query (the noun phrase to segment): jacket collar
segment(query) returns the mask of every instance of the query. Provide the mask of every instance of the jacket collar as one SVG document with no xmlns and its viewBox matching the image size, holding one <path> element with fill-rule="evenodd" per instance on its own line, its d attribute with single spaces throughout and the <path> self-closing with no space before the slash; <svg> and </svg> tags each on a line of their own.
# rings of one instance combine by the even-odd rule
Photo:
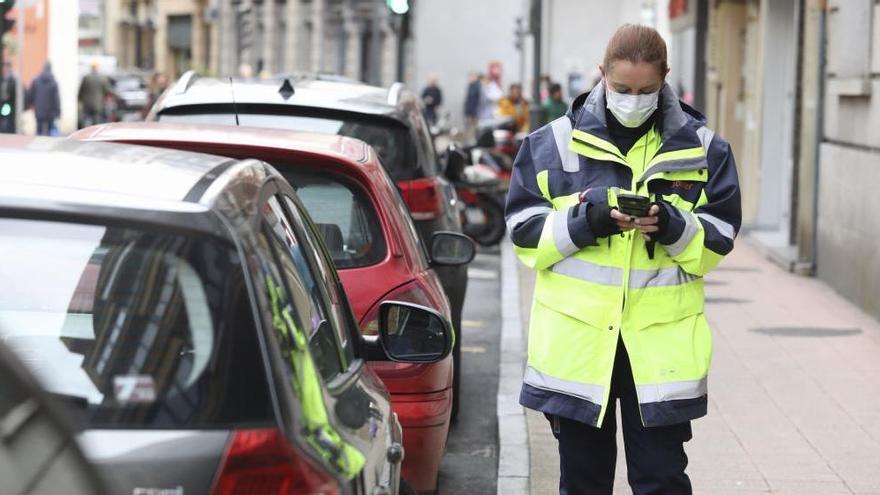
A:
<svg viewBox="0 0 880 495">
<path fill-rule="evenodd" d="M 697 111 L 681 101 L 668 83 L 663 85 L 659 96 L 658 121 L 661 132 L 662 147 L 658 152 L 664 152 L 701 146 L 700 138 L 696 133 L 696 129 L 705 123 L 705 117 Z M 573 128 L 590 134 L 607 142 L 611 142 L 606 119 L 606 103 L 604 82 L 600 80 L 591 91 L 578 96 L 567 113 L 573 124 Z M 687 125 L 693 121 L 699 125 Z"/>
</svg>

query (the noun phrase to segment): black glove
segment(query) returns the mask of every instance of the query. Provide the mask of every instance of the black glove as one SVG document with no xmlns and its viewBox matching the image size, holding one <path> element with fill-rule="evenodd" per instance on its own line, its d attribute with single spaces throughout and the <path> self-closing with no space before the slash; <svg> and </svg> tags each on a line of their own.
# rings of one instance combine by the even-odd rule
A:
<svg viewBox="0 0 880 495">
<path fill-rule="evenodd" d="M 621 231 L 614 219 L 610 217 L 611 208 L 605 203 L 588 205 L 587 214 L 587 218 L 593 233 L 596 238 L 608 237 L 620 233 Z"/>
<path fill-rule="evenodd" d="M 651 241 L 662 241 L 668 232 L 669 222 L 669 212 L 666 205 L 662 202 L 658 202 L 653 204 L 658 207 L 659 212 L 657 213 L 658 221 L 656 225 L 658 229 L 657 231 L 649 234 L 648 235 Z"/>
</svg>

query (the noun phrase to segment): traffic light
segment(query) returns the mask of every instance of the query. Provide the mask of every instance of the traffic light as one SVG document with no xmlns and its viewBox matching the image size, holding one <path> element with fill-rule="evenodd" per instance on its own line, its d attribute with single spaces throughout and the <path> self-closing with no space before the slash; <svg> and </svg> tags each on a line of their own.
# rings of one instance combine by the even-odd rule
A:
<svg viewBox="0 0 880 495">
<path fill-rule="evenodd" d="M 2 40 L 7 32 L 12 30 L 15 24 L 15 21 L 6 17 L 8 13 L 13 7 L 15 3 L 15 0 L 0 0 L 0 66 L 2 68 L 5 49 L 5 44 Z"/>
<path fill-rule="evenodd" d="M 408 0 L 386 0 L 386 5 L 394 14 L 403 15 L 408 13 L 410 8 Z"/>
</svg>

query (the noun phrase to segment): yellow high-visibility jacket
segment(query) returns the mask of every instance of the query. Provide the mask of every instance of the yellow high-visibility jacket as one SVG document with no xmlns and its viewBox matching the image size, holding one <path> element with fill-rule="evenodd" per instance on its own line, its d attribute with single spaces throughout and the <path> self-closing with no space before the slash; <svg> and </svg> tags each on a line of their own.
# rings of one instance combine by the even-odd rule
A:
<svg viewBox="0 0 880 495">
<path fill-rule="evenodd" d="M 661 91 L 657 122 L 625 155 L 611 142 L 606 123 L 604 87 L 601 81 L 592 91 L 576 99 L 567 115 L 528 135 L 515 161 L 505 215 L 518 258 L 538 273 L 529 329 L 528 362 L 519 402 L 526 407 L 600 427 L 609 403 L 608 395 L 618 338 L 622 338 L 630 359 L 644 426 L 676 424 L 707 414 L 707 379 L 712 351 L 711 335 L 704 313 L 703 276 L 714 268 L 732 248 L 741 222 L 740 194 L 734 158 L 729 145 L 706 127 L 704 117 L 680 101 L 668 85 Z M 637 231 L 596 239 L 585 213 L 591 203 L 615 205 L 618 190 L 649 196 L 670 214 L 668 227 L 652 251 Z"/>
</svg>

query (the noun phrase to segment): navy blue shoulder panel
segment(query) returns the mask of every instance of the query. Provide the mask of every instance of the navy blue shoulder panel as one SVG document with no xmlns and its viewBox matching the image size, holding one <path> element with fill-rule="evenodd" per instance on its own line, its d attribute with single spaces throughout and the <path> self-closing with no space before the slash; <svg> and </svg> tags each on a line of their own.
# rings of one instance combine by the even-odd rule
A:
<svg viewBox="0 0 880 495">
<path fill-rule="evenodd" d="M 530 134 L 532 162 L 534 166 L 535 174 L 545 170 L 558 169 L 562 169 L 562 161 L 559 154 L 551 125 L 547 124 Z"/>
</svg>

